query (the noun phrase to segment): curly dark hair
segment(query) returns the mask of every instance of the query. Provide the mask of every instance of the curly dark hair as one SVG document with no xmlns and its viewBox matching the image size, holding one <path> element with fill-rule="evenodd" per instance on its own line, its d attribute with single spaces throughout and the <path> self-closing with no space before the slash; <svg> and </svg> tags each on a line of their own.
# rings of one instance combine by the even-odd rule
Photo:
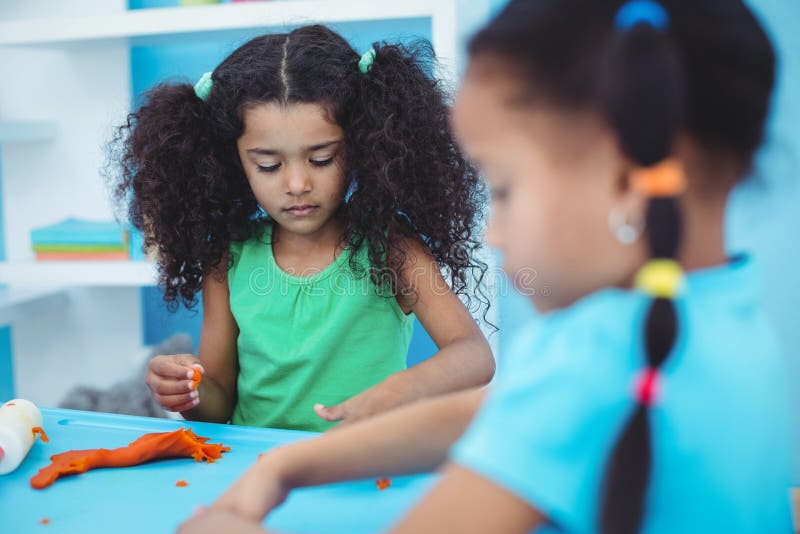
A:
<svg viewBox="0 0 800 534">
<path fill-rule="evenodd" d="M 249 186 L 235 144 L 243 132 L 243 112 L 250 105 L 267 102 L 322 104 L 345 133 L 345 184 L 354 194 L 338 209 L 344 228 L 342 240 L 355 251 L 367 246 L 374 280 L 387 296 L 407 289 L 397 275 L 407 260 L 406 238 L 423 238 L 454 291 L 464 298 L 470 308 L 488 307 L 488 300 L 479 285 L 488 268 L 475 254 L 480 247 L 479 227 L 486 202 L 485 188 L 475 169 L 463 158 L 448 128 L 449 96 L 442 83 L 430 76 L 437 64 L 428 41 L 403 44 L 374 43 L 375 59 L 368 73 L 362 74 L 358 65 L 360 56 L 343 37 L 321 25 L 300 27 L 288 33 L 257 36 L 233 52 L 212 73 L 213 86 L 205 101 L 197 97 L 190 83 L 162 83 L 145 93 L 142 105 L 128 116 L 109 146 L 114 171 L 109 173 L 116 202 L 125 208 L 132 224 L 143 232 L 145 248 L 157 250 L 159 274 L 165 301 L 174 309 L 179 301 L 191 308 L 207 274 L 223 275 L 227 269 L 220 263 L 232 243 L 257 236 L 267 221 Z"/>
</svg>

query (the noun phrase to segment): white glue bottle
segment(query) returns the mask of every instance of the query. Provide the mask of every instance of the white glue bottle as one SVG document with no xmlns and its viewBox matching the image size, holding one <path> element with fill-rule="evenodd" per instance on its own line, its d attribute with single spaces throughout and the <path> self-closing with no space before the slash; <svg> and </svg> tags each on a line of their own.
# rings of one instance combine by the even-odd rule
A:
<svg viewBox="0 0 800 534">
<path fill-rule="evenodd" d="M 17 468 L 26 456 L 34 443 L 36 434 L 33 429 L 41 429 L 43 420 L 40 410 L 32 402 L 21 399 L 14 399 L 0 406 L 0 475 L 9 473 Z"/>
</svg>

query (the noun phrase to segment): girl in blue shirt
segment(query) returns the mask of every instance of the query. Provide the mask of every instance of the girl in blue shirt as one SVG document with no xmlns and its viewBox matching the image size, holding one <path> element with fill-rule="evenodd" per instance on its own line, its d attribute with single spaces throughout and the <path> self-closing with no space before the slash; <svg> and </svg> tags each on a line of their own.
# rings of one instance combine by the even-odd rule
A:
<svg viewBox="0 0 800 534">
<path fill-rule="evenodd" d="M 727 257 L 723 237 L 726 201 L 733 186 L 747 174 L 762 139 L 773 86 L 775 56 L 766 34 L 741 0 L 630 0 L 514 0 L 470 42 L 470 64 L 455 108 L 453 125 L 463 148 L 482 169 L 492 189 L 493 205 L 487 240 L 503 252 L 505 270 L 544 316 L 500 352 L 498 376 L 486 396 L 478 390 L 413 405 L 337 432 L 268 453 L 186 531 L 196 533 L 220 524 L 241 532 L 260 531 L 258 523 L 292 488 L 360 477 L 408 473 L 442 467 L 443 476 L 433 490 L 392 530 L 399 533 L 548 531 L 621 533 L 728 532 L 788 532 L 790 467 L 788 376 L 772 331 L 758 303 L 754 267 L 748 256 Z"/>
</svg>

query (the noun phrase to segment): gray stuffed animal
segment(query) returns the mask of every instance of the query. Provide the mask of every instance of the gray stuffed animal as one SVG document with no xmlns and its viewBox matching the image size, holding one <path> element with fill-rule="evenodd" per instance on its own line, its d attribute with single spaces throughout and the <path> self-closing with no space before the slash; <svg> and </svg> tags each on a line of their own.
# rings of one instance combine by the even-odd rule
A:
<svg viewBox="0 0 800 534">
<path fill-rule="evenodd" d="M 134 375 L 127 379 L 116 383 L 107 389 L 103 389 L 87 386 L 77 386 L 66 394 L 59 407 L 70 409 L 108 413 L 167 418 L 169 413 L 165 410 L 151 397 L 149 389 L 144 380 L 149 360 L 156 355 L 169 354 L 185 354 L 193 352 L 193 344 L 191 338 L 185 334 L 176 334 L 155 347 L 142 366 Z"/>
</svg>

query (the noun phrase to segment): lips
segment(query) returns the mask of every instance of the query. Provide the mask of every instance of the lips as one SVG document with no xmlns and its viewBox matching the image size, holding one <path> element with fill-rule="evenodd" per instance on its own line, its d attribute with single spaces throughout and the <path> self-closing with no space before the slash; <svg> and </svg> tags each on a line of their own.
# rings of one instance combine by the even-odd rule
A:
<svg viewBox="0 0 800 534">
<path fill-rule="evenodd" d="M 299 205 L 290 207 L 285 209 L 284 211 L 289 214 L 294 216 L 299 217 L 307 216 L 313 213 L 320 208 L 318 205 L 307 205 Z"/>
</svg>

